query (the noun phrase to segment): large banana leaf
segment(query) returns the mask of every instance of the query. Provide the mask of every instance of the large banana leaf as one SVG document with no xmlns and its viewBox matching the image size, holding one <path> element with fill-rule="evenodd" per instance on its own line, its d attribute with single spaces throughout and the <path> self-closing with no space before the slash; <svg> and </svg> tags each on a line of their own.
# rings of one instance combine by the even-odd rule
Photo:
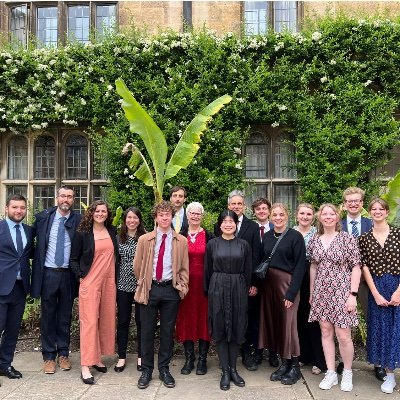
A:
<svg viewBox="0 0 400 400">
<path fill-rule="evenodd" d="M 399 206 L 400 198 L 400 171 L 398 171 L 396 175 L 393 179 L 388 182 L 388 189 L 386 193 L 381 197 L 388 202 L 390 209 L 390 213 L 388 219 L 389 223 L 396 226 L 400 226 L 400 210 Z"/>
<path fill-rule="evenodd" d="M 132 155 L 129 161 L 128 160 L 128 165 L 132 170 L 137 178 L 144 182 L 148 186 L 154 186 L 154 180 L 149 166 L 146 160 L 143 155 L 136 146 L 133 146 Z"/>
<path fill-rule="evenodd" d="M 130 124 L 130 131 L 139 135 L 142 139 L 151 160 L 155 175 L 157 190 L 162 193 L 164 182 L 164 174 L 168 148 L 164 134 L 145 110 L 140 106 L 126 86 L 123 80 L 120 78 L 115 81 L 117 93 L 121 96 L 122 100 L 121 105 Z M 143 163 L 138 169 L 135 174 L 140 180 L 142 175 L 146 180 L 146 185 L 153 186 L 153 178 L 151 185 L 147 169 Z"/>
<path fill-rule="evenodd" d="M 233 99 L 228 95 L 224 95 L 215 100 L 198 113 L 190 123 L 181 137 L 167 165 L 165 173 L 165 180 L 169 179 L 177 174 L 182 168 L 186 168 L 191 162 L 196 154 L 199 148 L 198 144 L 201 140 L 201 136 L 204 132 L 207 126 L 207 124 L 211 119 L 225 104 L 229 103 Z"/>
</svg>

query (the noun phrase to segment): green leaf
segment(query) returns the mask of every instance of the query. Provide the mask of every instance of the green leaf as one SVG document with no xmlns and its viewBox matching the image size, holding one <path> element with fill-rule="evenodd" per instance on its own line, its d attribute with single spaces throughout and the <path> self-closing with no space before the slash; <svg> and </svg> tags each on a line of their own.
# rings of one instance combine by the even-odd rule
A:
<svg viewBox="0 0 400 400">
<path fill-rule="evenodd" d="M 115 215 L 113 219 L 112 224 L 113 226 L 118 227 L 120 224 L 123 212 L 123 210 L 121 206 L 117 207 L 117 208 L 115 212 Z"/>
<path fill-rule="evenodd" d="M 400 195 L 400 170 L 393 179 L 389 181 L 387 186 L 388 188 L 387 192 L 381 197 L 388 202 L 390 211 L 388 218 L 388 223 L 398 226 L 400 226 L 400 211 L 399 207 Z"/>
<path fill-rule="evenodd" d="M 228 95 L 223 95 L 211 103 L 198 113 L 190 123 L 181 137 L 167 165 L 165 176 L 165 180 L 169 179 L 175 176 L 182 168 L 186 168 L 191 162 L 199 149 L 198 143 L 201 141 L 201 136 L 207 128 L 207 124 L 212 118 L 223 106 L 231 101 L 232 97 Z"/>
<path fill-rule="evenodd" d="M 146 186 L 154 186 L 154 181 L 152 173 L 148 164 L 142 153 L 140 151 L 136 146 L 132 145 L 133 146 L 132 155 L 127 165 L 133 170 L 135 177 L 144 182 Z"/>
</svg>

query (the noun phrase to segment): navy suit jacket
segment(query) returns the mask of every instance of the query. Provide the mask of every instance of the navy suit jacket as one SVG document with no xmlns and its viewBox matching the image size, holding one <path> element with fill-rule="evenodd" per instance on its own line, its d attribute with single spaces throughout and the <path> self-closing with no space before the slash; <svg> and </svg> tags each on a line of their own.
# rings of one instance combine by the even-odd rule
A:
<svg viewBox="0 0 400 400">
<path fill-rule="evenodd" d="M 17 276 L 19 265 L 21 266 L 20 272 L 26 294 L 30 292 L 30 280 L 31 272 L 29 260 L 32 258 L 34 246 L 33 237 L 33 228 L 25 224 L 22 224 L 26 237 L 27 241 L 26 245 L 21 256 L 19 256 L 12 239 L 9 227 L 5 219 L 0 221 L 0 295 L 9 295 L 15 284 Z"/>
<path fill-rule="evenodd" d="M 35 221 L 33 227 L 34 234 L 36 238 L 36 248 L 33 262 L 31 295 L 35 298 L 40 298 L 42 289 L 42 288 L 46 255 L 49 241 L 50 232 L 56 213 L 57 207 L 53 207 L 38 213 L 35 217 Z M 71 244 L 71 248 L 75 233 L 81 219 L 81 215 L 71 210 L 70 217 L 65 222 L 65 228 L 70 238 Z M 73 294 L 76 298 L 78 287 L 74 276 L 71 270 L 73 286 Z"/>
<path fill-rule="evenodd" d="M 187 232 L 188 228 L 188 222 L 186 213 L 186 209 L 184 209 L 183 218 L 179 234 L 183 234 L 183 232 Z M 171 227 L 175 230 L 173 223 L 171 223 Z"/>
<path fill-rule="evenodd" d="M 360 235 L 361 235 L 369 231 L 373 227 L 373 223 L 371 219 L 363 217 L 361 217 L 361 230 Z M 342 230 L 346 232 L 348 232 L 347 221 L 347 217 L 343 219 L 342 220 Z"/>
</svg>

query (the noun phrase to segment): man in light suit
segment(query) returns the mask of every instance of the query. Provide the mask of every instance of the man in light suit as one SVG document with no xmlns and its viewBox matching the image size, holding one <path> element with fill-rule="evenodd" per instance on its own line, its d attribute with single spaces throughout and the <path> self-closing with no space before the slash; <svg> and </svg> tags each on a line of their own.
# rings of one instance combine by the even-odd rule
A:
<svg viewBox="0 0 400 400">
<path fill-rule="evenodd" d="M 30 292 L 30 268 L 29 259 L 32 258 L 34 244 L 33 243 L 33 232 L 31 227 L 20 222 L 25 218 L 27 210 L 26 199 L 21 195 L 16 194 L 9 197 L 6 202 L 5 213 L 6 218 L 0 221 L 0 333 L 2 331 L 0 347 L 0 375 L 8 377 L 10 379 L 17 379 L 22 378 L 22 374 L 11 365 L 13 360 L 17 341 L 25 306 L 26 295 Z"/>
<path fill-rule="evenodd" d="M 343 207 L 347 212 L 347 216 L 342 221 L 342 229 L 357 238 L 372 229 L 373 225 L 372 220 L 361 216 L 361 211 L 363 207 L 363 203 L 365 194 L 364 190 L 357 187 L 350 187 L 343 191 Z M 368 297 L 369 289 L 364 279 L 361 279 L 358 292 L 358 297 L 366 322 L 368 319 Z M 385 369 L 378 365 L 375 365 L 374 369 L 376 378 L 382 381 L 386 375 Z M 342 363 L 339 362 L 338 371 L 341 372 Z"/>
<path fill-rule="evenodd" d="M 238 190 L 234 190 L 228 196 L 228 209 L 234 211 L 237 215 L 239 219 L 236 234 L 237 237 L 248 242 L 252 250 L 252 259 L 253 271 L 260 262 L 262 258 L 263 249 L 260 237 L 260 232 L 258 224 L 246 217 L 244 213 L 246 207 L 244 194 Z M 260 299 L 257 295 L 258 291 L 257 287 L 258 283 L 254 278 L 249 291 L 248 306 L 248 327 L 246 333 L 246 341 L 242 346 L 241 352 L 242 354 L 242 361 L 247 370 L 254 371 L 258 369 L 258 365 L 262 359 L 262 350 L 258 349 L 258 324 Z M 215 235 L 220 237 L 221 231 L 216 224 L 214 230 Z"/>
<path fill-rule="evenodd" d="M 81 215 L 73 211 L 72 207 L 74 202 L 74 191 L 72 187 L 62 186 L 57 190 L 57 206 L 50 208 L 39 213 L 35 216 L 35 222 L 33 226 L 36 239 L 36 247 L 32 271 L 32 286 L 31 293 L 33 298 L 41 298 L 41 334 L 42 354 L 44 363 L 43 370 L 45 374 L 54 374 L 56 370 L 56 357 L 60 369 L 66 371 L 71 369 L 71 364 L 69 358 L 70 332 L 73 301 L 78 291 L 78 285 L 69 265 L 71 246 L 75 233 L 81 219 Z M 56 256 L 58 245 L 58 237 L 60 237 L 60 257 Z"/>
</svg>

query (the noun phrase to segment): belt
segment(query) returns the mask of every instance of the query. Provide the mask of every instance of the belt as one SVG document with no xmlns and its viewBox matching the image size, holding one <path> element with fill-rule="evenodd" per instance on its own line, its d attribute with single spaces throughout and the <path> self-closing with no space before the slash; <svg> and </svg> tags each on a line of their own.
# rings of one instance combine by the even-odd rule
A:
<svg viewBox="0 0 400 400">
<path fill-rule="evenodd" d="M 162 287 L 172 285 L 172 279 L 166 281 L 162 281 L 152 280 L 152 283 L 153 285 Z"/>
<path fill-rule="evenodd" d="M 44 267 L 48 270 L 50 270 L 60 272 L 68 272 L 69 270 L 69 268 L 68 267 L 64 268 L 58 268 L 48 267 Z"/>
</svg>

